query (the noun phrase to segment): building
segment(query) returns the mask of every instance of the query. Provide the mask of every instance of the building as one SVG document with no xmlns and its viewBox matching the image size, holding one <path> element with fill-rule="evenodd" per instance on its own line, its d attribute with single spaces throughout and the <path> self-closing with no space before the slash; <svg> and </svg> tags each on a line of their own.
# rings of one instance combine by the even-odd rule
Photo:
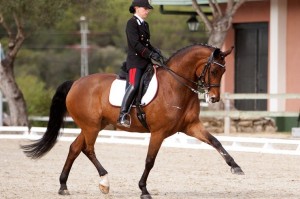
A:
<svg viewBox="0 0 300 199">
<path fill-rule="evenodd" d="M 272 93 L 276 94 L 281 93 L 300 93 L 300 88 L 299 84 L 300 76 L 300 59 L 297 57 L 300 56 L 300 41 L 298 37 L 300 33 L 300 0 L 251 0 L 244 3 L 237 11 L 233 19 L 233 25 L 229 30 L 223 48 L 225 50 L 235 45 L 235 51 L 227 58 L 227 67 L 233 67 L 227 70 L 222 81 L 222 91 L 232 93 Z M 300 110 L 300 100 L 290 100 L 270 99 L 269 101 L 265 100 L 252 100 L 240 102 L 237 106 L 242 107 L 246 110 L 292 111 L 296 112 Z M 157 5 L 183 5 L 192 6 L 191 0 L 152 0 L 152 4 Z M 208 0 L 198 0 L 198 4 L 207 4 Z M 223 7 L 225 8 L 227 0 L 217 2 L 224 2 Z"/>
</svg>

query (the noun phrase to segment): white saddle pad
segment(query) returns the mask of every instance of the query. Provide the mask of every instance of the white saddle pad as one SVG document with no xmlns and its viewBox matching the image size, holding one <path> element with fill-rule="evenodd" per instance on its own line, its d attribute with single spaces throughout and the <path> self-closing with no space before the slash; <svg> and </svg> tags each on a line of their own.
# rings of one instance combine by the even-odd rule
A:
<svg viewBox="0 0 300 199">
<path fill-rule="evenodd" d="M 123 98 L 125 94 L 126 81 L 124 80 L 117 79 L 115 80 L 114 80 L 111 86 L 109 97 L 109 102 L 114 106 L 121 106 Z M 143 106 L 147 105 L 148 104 L 152 101 L 155 96 L 157 91 L 158 85 L 156 74 L 156 69 L 155 72 L 149 84 L 149 86 L 145 94 L 142 98 L 141 102 Z"/>
</svg>

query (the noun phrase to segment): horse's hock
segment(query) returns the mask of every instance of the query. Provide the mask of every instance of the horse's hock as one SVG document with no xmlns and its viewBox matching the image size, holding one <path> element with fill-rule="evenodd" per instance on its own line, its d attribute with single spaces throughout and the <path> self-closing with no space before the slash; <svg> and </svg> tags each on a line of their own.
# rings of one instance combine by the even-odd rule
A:
<svg viewBox="0 0 300 199">
<path fill-rule="evenodd" d="M 239 118 L 231 118 L 231 121 L 230 132 L 233 133 L 239 132 L 244 133 L 251 133 L 272 132 L 276 132 L 277 128 L 274 119 L 270 118 L 263 117 L 259 117 L 257 118 L 249 118 L 245 119 Z M 209 117 L 203 118 L 202 116 L 201 120 L 204 125 L 209 132 L 214 133 L 223 133 L 224 131 L 224 118 Z"/>
</svg>

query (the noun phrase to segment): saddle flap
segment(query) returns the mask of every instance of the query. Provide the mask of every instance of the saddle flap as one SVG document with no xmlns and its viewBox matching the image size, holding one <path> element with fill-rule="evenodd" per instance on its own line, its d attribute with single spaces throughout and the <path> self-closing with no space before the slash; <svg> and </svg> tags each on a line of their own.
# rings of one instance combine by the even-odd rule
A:
<svg viewBox="0 0 300 199">
<path fill-rule="evenodd" d="M 109 97 L 109 101 L 111 105 L 120 107 L 122 103 L 123 98 L 125 94 L 126 85 L 126 81 L 124 80 L 119 79 L 115 79 L 112 83 L 110 90 Z M 141 104 L 144 106 L 150 103 L 154 98 L 157 92 L 158 87 L 158 83 L 156 75 L 156 69 L 154 66 L 154 74 L 152 77 L 147 90 L 143 97 L 142 96 Z"/>
</svg>

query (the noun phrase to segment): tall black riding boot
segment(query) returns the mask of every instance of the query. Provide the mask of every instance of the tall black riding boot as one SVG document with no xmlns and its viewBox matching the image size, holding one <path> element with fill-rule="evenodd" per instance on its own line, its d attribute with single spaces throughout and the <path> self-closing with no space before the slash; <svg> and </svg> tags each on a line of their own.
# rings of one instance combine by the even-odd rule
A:
<svg viewBox="0 0 300 199">
<path fill-rule="evenodd" d="M 135 92 L 136 90 L 133 85 L 129 85 L 124 96 L 121 107 L 120 112 L 119 119 L 117 120 L 117 124 L 129 128 L 131 123 L 131 119 L 129 114 L 128 111 L 129 108 L 132 102 L 135 95 Z"/>
</svg>

